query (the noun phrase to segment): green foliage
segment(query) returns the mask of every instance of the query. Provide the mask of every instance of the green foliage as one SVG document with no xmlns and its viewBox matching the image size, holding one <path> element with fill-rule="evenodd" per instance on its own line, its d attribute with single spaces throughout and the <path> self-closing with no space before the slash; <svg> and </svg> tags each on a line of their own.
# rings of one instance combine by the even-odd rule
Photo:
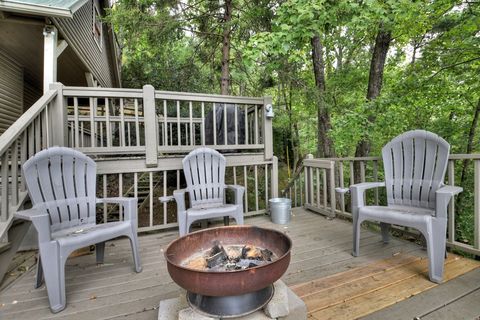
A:
<svg viewBox="0 0 480 320">
<path fill-rule="evenodd" d="M 275 152 L 282 160 L 296 166 L 293 162 L 308 153 L 315 153 L 317 134 L 317 106 L 315 102 L 318 95 L 314 80 L 310 40 L 315 33 L 319 35 L 324 48 L 326 87 L 323 99 L 330 116 L 332 129 L 330 133 L 337 156 L 353 156 L 360 137 L 367 136 L 372 142 L 371 155 L 378 155 L 382 146 L 393 137 L 408 129 L 425 129 L 438 133 L 450 142 L 454 153 L 466 153 L 468 136 L 476 107 L 480 99 L 480 5 L 478 1 L 436 0 L 432 1 L 388 0 L 257 0 L 251 1 L 233 0 L 234 9 L 230 26 L 232 43 L 231 62 L 232 93 L 246 95 L 269 95 L 273 97 L 276 117 L 274 122 Z M 128 87 L 140 87 L 147 82 L 159 89 L 179 91 L 219 92 L 221 34 L 223 29 L 221 1 L 205 0 L 182 1 L 120 0 L 110 12 L 108 19 L 115 27 L 123 43 L 124 85 Z M 375 101 L 366 102 L 366 96 L 373 45 L 380 25 L 390 31 L 393 38 L 386 61 L 381 94 Z M 472 241 L 472 193 L 466 192 L 457 208 L 461 213 L 457 220 L 457 227 L 462 241 Z M 463 182 L 466 187 L 471 186 L 473 177 L 471 166 Z M 478 133 L 474 131 L 473 152 L 480 152 Z"/>
</svg>

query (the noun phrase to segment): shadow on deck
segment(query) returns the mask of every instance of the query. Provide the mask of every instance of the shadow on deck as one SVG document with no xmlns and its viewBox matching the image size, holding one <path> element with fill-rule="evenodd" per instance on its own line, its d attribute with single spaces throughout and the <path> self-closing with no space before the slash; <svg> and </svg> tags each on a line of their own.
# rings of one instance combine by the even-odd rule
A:
<svg viewBox="0 0 480 320">
<path fill-rule="evenodd" d="M 338 219 L 330 220 L 316 214 L 297 208 L 290 224 L 286 226 L 272 224 L 267 216 L 247 218 L 246 223 L 285 231 L 293 240 L 292 259 L 289 269 L 282 279 L 307 303 L 310 319 L 353 319 L 373 313 L 371 319 L 383 319 L 382 309 L 388 307 L 397 315 L 397 319 L 412 319 L 416 315 L 422 315 L 435 310 L 435 304 L 443 305 L 454 297 L 444 294 L 443 300 L 430 298 L 431 304 L 423 302 L 430 292 L 442 292 L 441 287 L 453 286 L 454 280 L 438 286 L 428 280 L 426 252 L 416 244 L 393 238 L 389 244 L 383 244 L 380 235 L 362 230 L 361 255 L 357 258 L 351 257 L 352 237 L 352 226 L 349 222 Z M 0 293 L 0 314 L 2 319 L 157 319 L 157 308 L 160 300 L 178 296 L 184 293 L 169 277 L 163 255 L 163 250 L 169 242 L 178 237 L 178 232 L 171 231 L 140 236 L 140 252 L 144 269 L 142 273 L 133 273 L 133 264 L 128 240 L 122 239 L 106 243 L 105 265 L 96 266 L 94 254 L 72 258 L 67 261 L 66 279 L 67 295 L 67 308 L 59 314 L 50 313 L 45 287 L 33 290 L 34 270 L 29 270 Z M 445 279 L 472 277 L 472 273 L 464 274 L 480 266 L 478 262 L 450 254 L 446 264 Z M 476 292 L 472 286 L 466 286 L 464 291 L 460 290 L 461 283 L 455 286 L 457 296 L 466 296 L 464 292 Z M 404 303 L 410 303 L 408 317 L 401 310 Z M 418 294 L 415 298 L 406 299 Z"/>
</svg>

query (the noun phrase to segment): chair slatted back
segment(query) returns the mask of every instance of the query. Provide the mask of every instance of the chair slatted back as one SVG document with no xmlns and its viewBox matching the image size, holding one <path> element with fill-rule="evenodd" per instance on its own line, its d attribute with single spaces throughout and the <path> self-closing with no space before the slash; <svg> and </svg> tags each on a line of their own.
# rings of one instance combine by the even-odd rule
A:
<svg viewBox="0 0 480 320">
<path fill-rule="evenodd" d="M 34 205 L 43 207 L 50 214 L 51 228 L 52 232 L 79 225 L 95 223 L 96 187 L 96 164 L 92 159 L 82 153 L 69 148 L 59 147 L 52 147 L 39 152 L 24 163 L 23 169 L 30 197 Z"/>
<path fill-rule="evenodd" d="M 191 204 L 191 208 L 205 208 L 214 207 L 223 204 L 225 184 L 225 173 L 226 161 L 225 157 L 215 150 L 208 148 L 198 148 L 189 153 L 182 161 L 185 176 Z"/>
<path fill-rule="evenodd" d="M 430 132 L 422 130 L 413 130 L 400 135 L 395 138 L 382 148 L 382 154 L 384 165 L 388 204 L 393 205 L 413 206 L 426 208 L 435 209 L 435 193 L 443 184 L 448 161 L 450 146 L 444 139 Z"/>
</svg>

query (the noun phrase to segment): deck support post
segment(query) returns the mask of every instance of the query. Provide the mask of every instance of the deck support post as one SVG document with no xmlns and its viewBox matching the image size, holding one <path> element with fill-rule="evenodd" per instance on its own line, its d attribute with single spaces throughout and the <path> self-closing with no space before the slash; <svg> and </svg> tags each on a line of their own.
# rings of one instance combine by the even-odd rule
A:
<svg viewBox="0 0 480 320">
<path fill-rule="evenodd" d="M 474 160 L 474 217 L 474 249 L 480 249 L 480 160 Z"/>
<path fill-rule="evenodd" d="M 146 151 L 145 157 L 146 167 L 157 167 L 158 148 L 158 144 L 157 119 L 155 107 L 155 90 L 153 86 L 149 85 L 145 85 L 143 88 L 143 105 L 144 109 L 145 129 L 145 145 Z"/>
<path fill-rule="evenodd" d="M 335 163 L 334 161 L 330 161 L 329 178 L 329 190 L 330 196 L 331 212 L 330 216 L 335 218 L 336 214 L 336 205 L 335 184 Z"/>
<path fill-rule="evenodd" d="M 272 198 L 277 198 L 278 196 L 278 158 L 275 156 L 273 156 L 272 159 L 272 167 L 271 182 Z"/>
<path fill-rule="evenodd" d="M 313 193 L 314 189 L 313 182 L 313 178 L 312 167 L 310 166 L 305 166 L 305 162 L 304 165 L 304 169 L 305 177 L 304 175 L 305 183 L 305 201 L 304 205 L 308 204 L 313 206 Z M 305 159 L 314 159 L 314 156 L 311 154 L 307 154 Z"/>
<path fill-rule="evenodd" d="M 57 95 L 50 105 L 49 116 L 49 125 L 50 131 L 49 136 L 51 140 L 50 143 L 51 146 L 67 146 L 68 142 L 68 132 L 67 107 L 63 93 L 63 85 L 60 83 L 53 83 L 49 85 L 49 90 L 57 90 Z"/>
<path fill-rule="evenodd" d="M 263 127 L 264 133 L 264 154 L 265 160 L 270 160 L 273 156 L 273 135 L 272 126 L 273 114 L 273 110 L 266 110 L 272 108 L 272 97 L 264 97 L 263 110 L 263 117 L 264 123 Z"/>
<path fill-rule="evenodd" d="M 55 83 L 57 80 L 57 46 L 58 32 L 55 26 L 51 25 L 46 25 L 43 30 L 44 40 L 44 59 L 43 92 L 48 92 L 50 83 Z"/>
</svg>

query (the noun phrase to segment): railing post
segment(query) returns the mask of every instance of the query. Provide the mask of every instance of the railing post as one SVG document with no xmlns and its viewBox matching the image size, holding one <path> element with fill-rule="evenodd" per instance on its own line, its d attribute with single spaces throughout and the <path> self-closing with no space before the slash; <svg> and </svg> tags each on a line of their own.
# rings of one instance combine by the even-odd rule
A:
<svg viewBox="0 0 480 320">
<path fill-rule="evenodd" d="M 305 183 L 305 201 L 304 205 L 308 204 L 313 205 L 313 183 L 312 168 L 309 166 L 305 166 L 305 164 L 304 163 Z M 311 154 L 307 154 L 305 159 L 312 159 L 315 157 Z"/>
<path fill-rule="evenodd" d="M 143 88 L 143 100 L 145 128 L 145 157 L 146 167 L 153 167 L 157 166 L 158 146 L 158 139 L 157 126 L 156 124 L 157 120 L 155 106 L 155 91 L 153 86 L 149 85 L 145 85 Z"/>
<path fill-rule="evenodd" d="M 480 249 L 480 160 L 474 160 L 474 249 Z"/>
<path fill-rule="evenodd" d="M 329 184 L 329 187 L 331 207 L 331 216 L 335 218 L 336 212 L 336 207 L 335 188 L 335 162 L 330 160 Z"/>
<path fill-rule="evenodd" d="M 44 37 L 44 50 L 43 54 L 44 58 L 43 71 L 43 93 L 47 93 L 50 84 L 57 82 L 57 62 L 58 54 L 57 49 L 58 43 L 58 31 L 55 26 L 51 25 L 46 25 L 43 31 Z"/>
<path fill-rule="evenodd" d="M 455 199 L 453 196 L 449 204 L 448 211 L 448 228 L 447 226 L 448 234 L 448 241 L 452 244 L 455 240 Z M 454 186 L 455 182 L 455 175 L 454 168 L 455 168 L 454 164 L 455 164 L 454 160 L 449 160 L 448 163 L 448 184 Z"/>
<path fill-rule="evenodd" d="M 264 97 L 263 109 L 264 129 L 264 154 L 265 160 L 270 160 L 273 156 L 273 137 L 272 124 L 273 110 L 271 110 L 271 114 L 267 112 L 267 108 L 273 108 L 272 103 L 272 97 Z"/>
<path fill-rule="evenodd" d="M 63 93 L 63 84 L 59 83 L 52 83 L 49 87 L 50 90 L 56 90 L 57 94 L 55 98 L 50 105 L 52 107 L 48 109 L 49 127 L 49 141 L 51 146 L 67 146 L 68 142 L 68 130 L 67 111 L 67 107 Z"/>
<path fill-rule="evenodd" d="M 273 156 L 272 159 L 272 167 L 271 182 L 272 198 L 274 198 L 278 197 L 278 158 L 275 156 Z"/>
</svg>

